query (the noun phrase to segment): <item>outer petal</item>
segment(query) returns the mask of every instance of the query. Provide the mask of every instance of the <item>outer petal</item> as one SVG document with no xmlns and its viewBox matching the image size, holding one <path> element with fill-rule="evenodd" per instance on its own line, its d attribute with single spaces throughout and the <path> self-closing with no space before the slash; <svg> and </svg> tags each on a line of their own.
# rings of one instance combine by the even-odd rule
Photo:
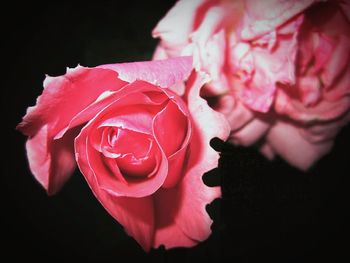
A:
<svg viewBox="0 0 350 263">
<path fill-rule="evenodd" d="M 331 121 L 336 119 L 340 116 L 344 114 L 349 110 L 350 106 L 350 100 L 349 96 L 343 96 L 339 98 L 335 101 L 331 101 L 323 100 L 319 103 L 313 107 L 306 107 L 299 101 L 288 95 L 284 90 L 280 89 L 276 97 L 275 109 L 279 114 L 283 114 L 287 115 L 293 119 L 298 121 L 302 123 L 311 123 L 315 121 Z M 330 94 L 326 95 L 330 97 Z"/>
<path fill-rule="evenodd" d="M 184 0 L 176 2 L 176 4 L 157 25 L 153 31 L 152 34 L 154 38 L 160 37 L 162 40 L 161 45 L 164 50 L 169 53 L 170 57 L 179 56 L 181 53 L 183 47 L 189 43 L 189 36 L 193 29 L 196 17 L 197 10 L 203 2 L 202 0 L 192 0 L 190 1 Z"/>
<path fill-rule="evenodd" d="M 131 63 L 111 64 L 104 65 L 97 67 L 100 68 L 109 69 L 118 72 L 119 78 L 123 80 L 128 82 L 132 82 L 136 80 L 141 80 L 146 81 L 164 88 L 170 87 L 175 84 L 184 80 L 188 77 L 192 69 L 192 58 L 188 56 L 186 57 L 181 57 L 173 58 L 165 60 L 158 60 L 150 62 L 135 62 Z"/>
<path fill-rule="evenodd" d="M 80 153 L 76 157 L 78 165 L 81 171 L 84 171 L 84 175 L 91 189 L 96 197 L 107 211 L 125 228 L 127 233 L 136 239 L 138 243 L 142 246 L 144 250 L 148 251 L 153 243 L 154 231 L 154 209 L 152 197 L 135 198 L 123 197 L 118 197 L 111 195 L 106 191 L 100 188 L 87 161 L 86 149 L 87 143 L 85 143 L 76 138 L 75 145 L 76 151 Z"/>
<path fill-rule="evenodd" d="M 42 96 L 38 97 L 36 106 L 27 109 L 27 113 L 23 118 L 22 122 L 17 126 L 19 130 L 29 137 L 26 147 L 28 155 L 29 165 L 33 174 L 50 195 L 59 191 L 63 184 L 69 177 L 75 167 L 72 148 L 74 137 L 70 134 L 58 140 L 53 139 L 58 132 L 69 123 L 73 116 L 91 103 L 105 90 L 117 90 L 126 83 L 118 79 L 116 72 L 99 69 L 91 69 L 80 67 L 77 68 L 68 70 L 66 75 L 54 78 L 50 77 L 45 78 L 44 89 Z M 83 91 L 84 96 L 81 95 Z"/>
<path fill-rule="evenodd" d="M 178 215 L 179 211 L 182 206 L 186 205 L 182 200 L 182 193 L 181 189 L 178 185 L 177 187 L 165 189 L 161 189 L 153 195 L 154 200 L 156 217 L 156 230 L 155 234 L 154 247 L 156 248 L 163 245 L 168 249 L 180 246 L 185 247 L 191 247 L 196 245 L 199 242 L 190 238 L 175 221 L 175 219 Z M 192 215 L 191 211 L 188 216 Z"/>
<path fill-rule="evenodd" d="M 241 27 L 241 38 L 245 40 L 250 40 L 260 36 L 265 33 L 273 30 L 277 27 L 281 25 L 291 18 L 304 10 L 313 3 L 321 0 L 267 0 L 263 1 L 249 0 L 244 1 L 246 10 Z"/>
<path fill-rule="evenodd" d="M 171 191 L 158 191 L 156 195 L 157 216 L 162 219 L 157 225 L 157 229 L 155 235 L 155 247 L 164 244 L 166 248 L 178 246 L 191 246 L 198 242 L 206 239 L 211 232 L 210 227 L 212 221 L 206 211 L 205 206 L 216 198 L 220 197 L 220 189 L 217 187 L 209 187 L 204 184 L 202 180 L 202 175 L 217 166 L 219 154 L 212 149 L 209 145 L 211 138 L 218 137 L 226 141 L 229 134 L 229 126 L 223 115 L 217 112 L 213 111 L 199 95 L 199 91 L 204 82 L 202 78 L 194 73 L 188 82 L 188 89 L 187 99 L 193 123 L 193 137 L 191 141 L 187 167 L 182 181 Z M 172 206 L 176 207 L 175 211 L 169 211 L 169 204 L 164 200 L 173 200 Z M 167 218 L 168 212 L 173 214 L 172 218 Z M 169 235 L 172 235 L 172 240 L 169 240 Z"/>
<path fill-rule="evenodd" d="M 55 77 L 46 77 L 44 84 L 44 90 L 41 96 L 38 97 L 36 106 L 28 108 L 27 113 L 17 128 L 27 136 L 34 136 L 41 126 L 47 124 L 49 136 L 56 135 L 61 129 L 67 125 L 74 116 L 97 99 L 104 91 L 111 90 L 117 90 L 124 86 L 126 82 L 120 80 L 115 72 L 109 70 L 84 68 L 80 66 L 74 69 L 68 69 L 67 73 L 63 76 Z"/>
<path fill-rule="evenodd" d="M 350 119 L 350 111 L 348 111 L 344 116 L 340 118 L 335 121 L 329 122 L 320 122 L 320 123 L 309 126 L 304 129 L 301 130 L 301 135 L 307 140 L 312 143 L 318 143 L 326 141 L 333 140 L 338 133 L 342 127 L 349 123 Z"/>
<path fill-rule="evenodd" d="M 279 155 L 292 165 L 298 167 L 299 169 L 306 170 L 311 167 L 311 165 L 331 150 L 334 141 L 329 141 L 318 143 L 311 143 L 302 137 L 298 128 L 293 125 L 289 123 L 280 121 L 275 124 L 270 130 L 267 136 L 267 141 L 275 153 Z"/>
<path fill-rule="evenodd" d="M 271 125 L 272 120 L 269 119 L 265 117 L 266 118 L 259 118 L 257 117 L 247 124 L 241 129 L 237 131 L 232 133 L 230 137 L 230 141 L 238 145 L 248 146 L 254 143 L 264 136 L 268 131 Z"/>
<path fill-rule="evenodd" d="M 238 99 L 233 96 L 233 94 L 228 94 L 218 98 L 218 101 L 214 109 L 217 111 L 223 113 L 230 125 L 232 131 L 236 131 L 240 129 L 254 118 L 254 113 L 241 103 Z"/>
<path fill-rule="evenodd" d="M 51 162 L 50 173 L 49 184 L 47 190 L 48 194 L 54 194 L 58 192 L 62 188 L 65 183 L 71 176 L 76 166 L 76 163 L 74 153 L 74 139 L 78 134 L 80 130 L 80 126 L 76 128 L 72 129 L 64 135 L 61 139 L 53 141 L 51 147 Z"/>
<path fill-rule="evenodd" d="M 48 153 L 47 136 L 47 125 L 44 125 L 36 134 L 36 135 L 27 140 L 26 145 L 27 155 L 29 162 L 29 166 L 32 173 L 40 184 L 48 191 L 49 179 L 48 175 L 50 168 L 51 157 Z"/>
</svg>

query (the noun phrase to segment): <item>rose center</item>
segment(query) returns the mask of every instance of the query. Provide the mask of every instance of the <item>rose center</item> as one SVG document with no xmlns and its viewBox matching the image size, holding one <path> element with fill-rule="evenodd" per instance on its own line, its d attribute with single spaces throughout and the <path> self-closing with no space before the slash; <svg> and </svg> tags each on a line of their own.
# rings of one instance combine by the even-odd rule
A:
<svg viewBox="0 0 350 263">
<path fill-rule="evenodd" d="M 147 177 L 152 176 L 152 173 L 156 166 L 155 149 L 155 143 L 153 139 L 150 135 L 142 133 L 127 129 L 119 128 L 109 128 L 107 141 L 109 150 L 115 153 L 115 162 L 125 179 L 131 179 L 137 177 Z"/>
</svg>

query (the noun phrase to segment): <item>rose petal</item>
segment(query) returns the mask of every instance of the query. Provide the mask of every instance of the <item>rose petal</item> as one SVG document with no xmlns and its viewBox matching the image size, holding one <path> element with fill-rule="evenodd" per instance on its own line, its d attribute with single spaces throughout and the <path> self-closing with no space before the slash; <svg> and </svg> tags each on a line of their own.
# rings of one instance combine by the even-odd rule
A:
<svg viewBox="0 0 350 263">
<path fill-rule="evenodd" d="M 64 135 L 61 139 L 53 141 L 51 147 L 51 159 L 50 174 L 47 191 L 48 194 L 51 195 L 55 194 L 60 191 L 60 190 L 73 173 L 76 166 L 75 158 L 74 153 L 74 139 L 78 134 L 80 130 L 79 127 L 75 129 L 72 129 Z"/>
<path fill-rule="evenodd" d="M 268 47 L 252 46 L 250 50 L 240 60 L 240 65 L 235 66 L 239 70 L 244 72 L 246 68 L 238 68 L 242 65 L 249 68 L 254 67 L 254 74 L 250 73 L 252 78 L 238 94 L 241 100 L 247 107 L 257 111 L 265 113 L 269 110 L 274 98 L 277 83 L 282 83 L 291 85 L 295 83 L 295 64 L 297 48 L 297 38 L 298 30 L 295 30 L 292 34 L 281 36 L 277 35 L 277 45 L 270 51 Z M 298 16 L 289 21 L 300 26 L 303 16 Z M 232 57 L 233 62 L 231 64 L 235 65 L 236 58 Z M 245 81 L 246 77 L 241 80 Z"/>
<path fill-rule="evenodd" d="M 30 136 L 34 136 L 43 123 L 47 124 L 49 135 L 54 135 L 68 124 L 74 116 L 93 102 L 105 91 L 110 90 L 117 90 L 126 85 L 126 83 L 120 80 L 115 72 L 101 69 L 92 69 L 81 67 L 67 70 L 66 75 L 57 77 L 47 77 L 44 83 L 44 90 L 41 96 L 38 97 L 36 106 L 29 108 L 27 113 L 23 118 L 22 122 L 18 125 L 18 129 L 26 135 Z M 83 91 L 84 96 L 81 96 Z"/>
<path fill-rule="evenodd" d="M 192 117 L 193 129 L 193 137 L 191 140 L 189 158 L 184 178 L 172 191 L 158 191 L 155 197 L 158 211 L 156 215 L 163 219 L 159 225 L 157 222 L 157 229 L 155 243 L 156 247 L 163 243 L 168 248 L 180 245 L 191 246 L 198 242 L 207 238 L 211 234 L 210 226 L 212 221 L 206 211 L 205 206 L 216 198 L 220 197 L 220 189 L 217 187 L 209 187 L 204 184 L 202 180 L 202 175 L 206 172 L 216 167 L 218 162 L 219 154 L 212 149 L 209 145 L 211 138 L 218 137 L 226 141 L 229 133 L 229 126 L 222 114 L 214 111 L 208 106 L 206 101 L 199 97 L 199 90 L 204 83 L 203 79 L 194 73 L 188 82 L 188 87 L 189 91 L 187 98 L 190 112 Z M 174 214 L 170 219 L 166 220 L 169 212 L 169 203 L 160 201 L 163 197 L 166 200 L 173 200 L 172 206 L 176 207 Z M 180 239 L 177 240 L 168 238 L 170 234 Z M 180 243 L 185 240 L 186 244 Z"/>
<path fill-rule="evenodd" d="M 162 111 L 157 114 L 154 118 L 153 123 L 153 128 L 154 134 L 165 153 L 168 158 L 170 156 L 181 148 L 188 132 L 189 126 L 188 120 L 188 116 L 186 116 L 180 111 L 178 107 L 173 101 L 169 101 Z"/>
<path fill-rule="evenodd" d="M 51 156 L 49 153 L 47 142 L 48 141 L 47 134 L 47 125 L 44 125 L 35 135 L 27 140 L 26 145 L 27 155 L 30 169 L 32 173 L 38 182 L 48 191 L 49 185 L 49 173 L 51 161 Z"/>
<path fill-rule="evenodd" d="M 327 64 L 325 65 L 323 73 L 321 75 L 322 80 L 325 84 L 325 85 L 329 87 L 330 86 L 334 83 L 341 73 L 347 70 L 350 66 L 349 67 L 350 51 L 350 32 L 348 36 L 341 35 L 337 41 L 338 41 L 337 45 L 334 49 Z"/>
<path fill-rule="evenodd" d="M 78 165 L 81 171 L 84 171 L 84 176 L 93 192 L 96 197 L 107 211 L 112 216 L 124 227 L 127 233 L 137 240 L 138 243 L 142 246 L 144 250 L 148 251 L 153 244 L 154 232 L 154 207 L 152 197 L 135 198 L 119 197 L 112 195 L 100 188 L 96 180 L 93 172 L 86 161 L 88 157 L 86 154 L 86 144 L 79 143 L 76 139 L 75 145 L 76 149 L 76 156 Z"/>
<path fill-rule="evenodd" d="M 178 82 L 182 81 L 188 77 L 191 71 L 192 67 L 192 58 L 188 56 L 181 57 L 173 58 L 165 60 L 160 60 L 149 62 L 136 62 L 130 63 L 112 64 L 102 65 L 97 68 L 109 69 L 118 72 L 119 78 L 125 81 L 129 82 L 133 82 L 137 80 L 142 80 L 164 88 L 170 87 Z"/>
<path fill-rule="evenodd" d="M 162 46 L 158 45 L 152 56 L 152 60 L 159 60 L 168 59 L 169 57 L 166 51 Z"/>
<path fill-rule="evenodd" d="M 328 141 L 321 143 L 311 143 L 303 138 L 300 133 L 299 129 L 293 125 L 286 122 L 279 121 L 271 128 L 267 136 L 267 141 L 274 151 L 292 165 L 300 169 L 305 170 L 309 169 L 313 163 L 314 163 L 331 150 L 334 141 Z"/>
<path fill-rule="evenodd" d="M 274 159 L 275 155 L 275 153 L 271 146 L 266 142 L 260 147 L 260 151 L 269 161 L 270 159 L 270 161 Z"/>
<path fill-rule="evenodd" d="M 306 107 L 299 101 L 295 99 L 291 96 L 288 96 L 284 90 L 279 89 L 276 98 L 276 102 L 275 107 L 276 111 L 280 114 L 285 114 L 295 120 L 299 121 L 303 123 L 311 123 L 315 121 L 329 121 L 337 119 L 340 116 L 347 112 L 350 106 L 350 99 L 347 95 L 340 98 L 336 101 L 330 101 L 324 100 L 319 103 L 313 107 Z"/>
<path fill-rule="evenodd" d="M 72 148 L 74 137 L 68 136 L 57 141 L 53 141 L 54 136 L 63 128 L 67 125 L 76 114 L 92 102 L 105 90 L 116 90 L 122 87 L 125 83 L 117 78 L 116 72 L 99 69 L 93 70 L 81 67 L 68 70 L 65 76 L 55 77 L 47 77 L 44 83 L 44 90 L 41 96 L 38 97 L 36 106 L 27 109 L 27 113 L 23 118 L 22 122 L 16 128 L 29 137 L 27 144 L 27 148 L 29 165 L 35 177 L 43 186 L 49 194 L 55 193 L 61 188 L 63 183 L 68 179 L 74 168 L 74 162 Z M 81 96 L 83 90 L 85 96 Z"/>
<path fill-rule="evenodd" d="M 154 111 L 159 107 L 152 108 L 151 106 L 145 105 L 132 104 L 124 107 L 123 106 L 119 107 L 120 103 L 118 109 L 113 110 L 106 116 L 104 121 L 99 124 L 99 127 L 117 127 L 130 130 L 141 133 L 148 134 L 152 134 L 152 127 L 153 115 L 150 111 Z M 136 93 L 125 99 L 134 103 L 134 98 L 137 102 L 138 97 L 143 97 Z M 129 104 L 124 102 L 120 102 L 124 104 Z"/>
<path fill-rule="evenodd" d="M 338 119 L 334 121 L 330 122 L 320 122 L 305 128 L 300 131 L 302 136 L 307 140 L 312 143 L 318 143 L 334 139 L 342 127 L 349 123 L 350 119 L 350 112 L 349 112 L 345 114 L 345 115 Z"/>
<path fill-rule="evenodd" d="M 202 0 L 193 0 L 189 1 L 178 1 L 175 5 L 157 25 L 152 32 L 153 37 L 156 38 L 160 37 L 162 41 L 161 45 L 166 52 L 166 53 L 170 53 L 170 57 L 179 56 L 183 47 L 188 43 L 188 37 L 192 30 L 195 21 L 196 15 L 195 17 L 196 11 L 202 3 Z"/>
<path fill-rule="evenodd" d="M 240 33 L 242 39 L 247 40 L 251 40 L 260 36 L 265 33 L 273 30 L 277 27 L 283 24 L 288 20 L 304 10 L 312 4 L 321 0 L 297 0 L 299 1 L 291 0 L 273 0 L 265 1 L 248 0 L 244 1 L 245 9 L 245 15 L 239 29 Z"/>
<path fill-rule="evenodd" d="M 222 96 L 218 97 L 218 102 L 214 109 L 217 111 L 223 113 L 231 127 L 232 132 L 239 130 L 240 129 L 254 118 L 254 113 L 242 104 L 240 100 L 235 97 L 234 95 L 229 93 L 229 94 Z"/>
<path fill-rule="evenodd" d="M 154 247 L 157 248 L 164 244 L 165 248 L 168 249 L 179 246 L 180 243 L 182 247 L 191 247 L 197 244 L 199 241 L 194 240 L 187 236 L 181 228 L 176 222 L 175 219 L 179 210 L 181 205 L 185 205 L 181 202 L 182 194 L 181 189 L 177 187 L 175 188 L 161 189 L 155 193 L 154 198 L 155 211 L 156 223 L 156 227 L 154 243 Z"/>
<path fill-rule="evenodd" d="M 55 137 L 55 139 L 62 137 L 65 132 L 69 129 L 76 126 L 87 122 L 92 119 L 95 115 L 103 109 L 107 107 L 111 104 L 119 100 L 119 107 L 125 107 L 136 104 L 142 104 L 152 106 L 160 106 L 163 102 L 162 100 L 156 101 L 149 96 L 148 92 L 161 92 L 159 88 L 147 82 L 141 81 L 136 81 L 132 83 L 127 85 L 122 88 L 116 92 L 109 92 L 109 95 L 102 99 L 98 99 L 76 115 L 72 119 L 69 124 L 58 133 Z M 126 128 L 142 132 L 149 133 L 149 127 L 142 127 L 142 123 L 134 122 L 132 118 L 128 121 L 124 118 L 124 124 L 127 124 Z M 168 99 L 164 93 L 164 100 Z"/>
<path fill-rule="evenodd" d="M 27 140 L 26 147 L 30 170 L 36 179 L 43 187 L 49 195 L 53 195 L 59 191 L 72 174 L 75 168 L 75 162 L 72 143 L 77 133 L 76 131 L 71 131 L 58 141 L 50 141 L 48 137 L 47 125 L 44 125 L 35 135 Z"/>
<path fill-rule="evenodd" d="M 247 124 L 241 129 L 230 134 L 230 141 L 237 145 L 249 146 L 250 145 L 256 142 L 265 135 L 268 131 L 271 125 L 273 120 L 264 116 L 261 118 L 257 117 Z"/>
<path fill-rule="evenodd" d="M 182 179 L 185 168 L 184 167 L 186 163 L 186 156 L 187 150 L 188 141 L 190 138 L 189 136 L 187 142 L 183 144 L 187 147 L 183 147 L 178 151 L 174 154 L 168 158 L 168 164 L 169 166 L 167 178 L 162 186 L 164 188 L 169 188 L 173 187 Z"/>
<path fill-rule="evenodd" d="M 111 174 L 110 170 L 105 167 L 102 160 L 104 158 L 100 152 L 95 150 L 95 148 L 88 142 L 89 136 L 96 128 L 95 119 L 100 119 L 104 112 L 102 111 L 83 128 L 78 136 L 75 140 L 75 145 L 76 157 L 79 167 L 88 168 L 88 170 L 81 170 L 83 175 L 96 172 L 95 179 L 98 183 L 100 187 L 104 189 L 113 195 L 119 196 L 142 197 L 153 194 L 163 184 L 166 178 L 168 167 L 167 158 L 161 148 L 158 149 L 159 159 L 158 169 L 156 174 L 149 178 L 148 177 L 136 182 L 133 182 L 129 180 L 127 185 Z M 87 158 L 79 158 L 81 154 Z M 85 145 L 85 148 L 82 148 L 81 145 Z M 84 150 L 84 153 L 79 151 Z M 82 163 L 82 166 L 78 163 Z"/>
</svg>

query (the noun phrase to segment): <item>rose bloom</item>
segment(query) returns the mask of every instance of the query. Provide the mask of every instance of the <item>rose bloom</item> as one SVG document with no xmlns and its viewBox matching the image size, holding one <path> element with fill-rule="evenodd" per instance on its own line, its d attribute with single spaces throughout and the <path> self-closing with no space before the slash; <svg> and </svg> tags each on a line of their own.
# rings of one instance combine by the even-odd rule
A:
<svg viewBox="0 0 350 263">
<path fill-rule="evenodd" d="M 349 70 L 350 34 L 349 1 L 331 1 L 324 3 L 314 0 L 295 1 L 291 0 L 284 1 L 278 0 L 261 1 L 247 0 L 236 1 L 220 0 L 180 0 L 155 27 L 153 35 L 161 40 L 154 54 L 154 59 L 173 57 L 181 55 L 193 55 L 197 72 L 206 72 L 212 79 L 203 89 L 200 96 L 208 98 L 213 108 L 225 115 L 231 126 L 230 142 L 246 146 L 259 142 L 262 153 L 270 159 L 276 154 L 280 155 L 291 164 L 301 169 L 307 169 L 331 149 L 336 134 L 349 120 L 349 97 L 350 89 Z"/>
<path fill-rule="evenodd" d="M 202 175 L 217 166 L 218 154 L 210 147 L 209 142 L 213 137 L 226 139 L 230 131 L 223 115 L 212 110 L 199 95 L 199 90 L 205 81 L 197 76 L 191 76 L 188 80 L 192 67 L 192 59 L 187 57 L 166 60 L 104 65 L 94 68 L 78 67 L 68 70 L 64 76 L 54 77 L 45 77 L 43 94 L 38 97 L 36 106 L 28 108 L 27 113 L 17 128 L 28 137 L 26 146 L 30 169 L 35 177 L 49 194 L 57 193 L 73 172 L 76 163 L 96 197 L 104 207 L 146 251 L 153 247 L 163 245 L 167 248 L 182 246 L 187 247 L 193 246 L 209 236 L 212 221 L 205 210 L 205 206 L 220 195 L 220 187 L 207 187 L 202 180 Z M 179 90 L 180 84 L 187 78 L 186 92 L 181 97 L 171 90 Z"/>
</svg>

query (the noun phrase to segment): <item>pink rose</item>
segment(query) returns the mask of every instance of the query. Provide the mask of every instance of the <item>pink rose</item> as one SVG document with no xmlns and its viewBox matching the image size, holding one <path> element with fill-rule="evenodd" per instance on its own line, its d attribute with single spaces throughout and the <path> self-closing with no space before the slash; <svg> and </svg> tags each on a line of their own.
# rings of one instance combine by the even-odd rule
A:
<svg viewBox="0 0 350 263">
<path fill-rule="evenodd" d="M 299 34 L 298 47 L 298 58 L 296 62 L 296 80 L 295 85 L 280 85 L 275 100 L 275 109 L 278 114 L 287 116 L 287 119 L 279 118 L 269 132 L 266 139 L 267 145 L 271 147 L 271 152 L 275 152 L 290 162 L 301 168 L 305 169 L 329 151 L 332 147 L 334 138 L 341 128 L 349 122 L 350 118 L 350 29 L 350 20 L 346 15 L 350 5 L 348 1 L 338 2 L 334 1 L 327 3 L 321 4 L 310 7 L 305 14 L 305 18 Z"/>
<path fill-rule="evenodd" d="M 47 77 L 44 82 L 44 91 L 37 101 L 37 105 L 30 108 L 17 128 L 29 137 L 26 146 L 30 168 L 35 177 L 49 194 L 57 193 L 72 173 L 76 162 L 94 194 L 104 207 L 145 250 L 163 245 L 167 248 L 182 246 L 190 247 L 207 238 L 210 233 L 211 220 L 204 207 L 220 195 L 220 189 L 216 187 L 207 187 L 202 180 L 202 175 L 217 166 L 218 154 L 208 145 L 212 137 L 227 138 L 229 130 L 224 117 L 207 106 L 205 101 L 199 97 L 199 90 L 203 83 L 199 76 L 192 76 L 187 83 L 186 93 L 182 98 L 170 89 L 176 89 L 178 83 L 188 78 L 192 68 L 192 60 L 189 56 L 161 61 L 142 62 L 105 65 L 94 68 L 79 67 L 68 70 L 64 76 L 56 77 Z"/>
<path fill-rule="evenodd" d="M 277 153 L 293 165 L 305 170 L 318 159 L 330 150 L 332 142 L 337 132 L 348 120 L 349 104 L 349 20 L 348 16 L 349 3 L 344 1 L 334 1 L 327 4 L 320 3 L 316 0 L 294 1 L 273 0 L 269 1 L 224 1 L 204 0 L 190 1 L 180 0 L 157 25 L 153 32 L 153 36 L 161 39 L 153 58 L 166 58 L 181 55 L 193 55 L 197 72 L 205 72 L 210 76 L 211 80 L 200 93 L 204 97 L 210 99 L 212 107 L 225 115 L 231 126 L 230 142 L 247 146 L 260 141 L 263 146 L 261 150 L 270 159 Z M 292 137 L 284 136 L 287 128 L 299 131 L 287 133 Z M 294 140 L 299 147 L 290 147 Z M 320 21 L 324 21 L 320 26 L 316 23 Z M 327 107 L 328 114 L 322 111 Z M 315 110 L 319 112 L 318 116 L 314 115 Z M 309 66 L 314 60 L 316 65 Z M 323 83 L 323 87 L 318 87 L 319 83 Z M 300 93 L 304 95 L 296 97 Z"/>
</svg>

